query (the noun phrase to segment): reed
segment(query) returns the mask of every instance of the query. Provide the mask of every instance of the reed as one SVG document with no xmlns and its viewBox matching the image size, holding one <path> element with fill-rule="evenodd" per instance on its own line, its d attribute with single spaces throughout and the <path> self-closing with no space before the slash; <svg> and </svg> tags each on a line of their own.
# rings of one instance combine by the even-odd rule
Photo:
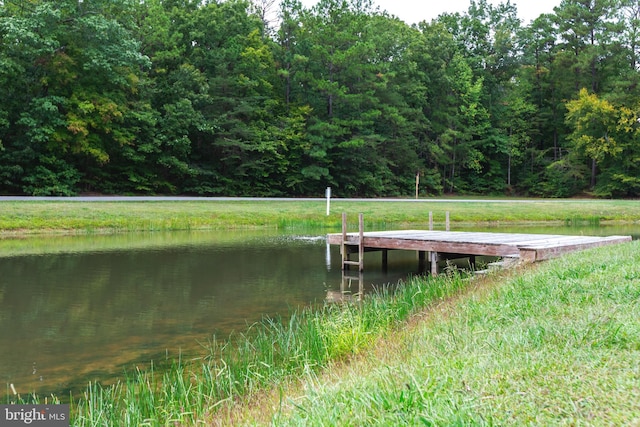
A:
<svg viewBox="0 0 640 427">
<path fill-rule="evenodd" d="M 22 394 L 19 390 L 19 387 L 12 383 L 6 383 L 6 389 L 5 396 L 3 400 L 4 404 L 18 405 L 35 404 L 61 404 L 60 398 L 54 395 L 42 396 L 32 393 Z"/>
<path fill-rule="evenodd" d="M 600 218 L 596 216 L 587 216 L 575 215 L 565 219 L 565 226 L 589 226 L 596 227 L 600 226 Z"/>
<path fill-rule="evenodd" d="M 395 286 L 382 287 L 362 301 L 298 310 L 286 318 L 267 318 L 226 340 L 212 340 L 199 360 L 165 360 L 166 366 L 151 365 L 146 369 L 137 369 L 116 385 L 89 384 L 83 396 L 72 401 L 72 426 L 218 425 L 262 424 L 289 425 L 377 425 L 594 424 L 634 425 L 640 412 L 639 370 L 640 326 L 638 242 L 632 242 L 612 253 L 608 247 L 566 256 L 504 278 L 495 276 L 484 279 L 494 286 L 481 292 L 460 293 L 468 288 L 479 289 L 476 281 L 453 270 L 437 278 L 415 278 Z M 292 382 L 301 382 L 302 395 L 280 395 L 278 402 L 267 401 L 256 409 L 237 412 L 250 397 Z M 357 364 L 348 365 L 335 376 L 323 368 L 358 355 Z M 427 320 L 406 328 L 408 319 L 438 303 Z"/>
<path fill-rule="evenodd" d="M 414 313 L 442 298 L 452 295 L 468 283 L 461 275 L 451 275 L 435 279 L 415 280 L 392 287 L 385 287 L 362 301 L 335 305 L 325 305 L 320 309 L 307 308 L 295 311 L 287 318 L 268 318 L 247 328 L 245 332 L 223 340 L 213 339 L 207 346 L 206 355 L 201 359 L 187 361 L 177 360 L 160 370 L 152 365 L 146 371 L 138 370 L 128 375 L 126 380 L 111 386 L 90 384 L 83 396 L 72 403 L 72 424 L 76 426 L 115 425 L 165 425 L 173 423 L 191 423 L 217 417 L 219 410 L 256 393 L 270 389 L 275 385 L 316 372 L 332 361 L 339 360 L 369 349 L 378 338 L 391 330 Z"/>
<path fill-rule="evenodd" d="M 379 342 L 375 351 L 367 353 L 335 375 L 328 371 L 320 380 L 309 376 L 299 388 L 304 391 L 280 405 L 267 416 L 261 415 L 247 421 L 247 425 L 309 426 L 352 425 L 636 425 L 640 419 L 640 357 L 640 282 L 639 243 L 620 245 L 613 254 L 609 247 L 574 254 L 550 261 L 501 281 L 496 286 L 451 302 L 422 322 L 394 334 L 392 342 Z"/>
</svg>

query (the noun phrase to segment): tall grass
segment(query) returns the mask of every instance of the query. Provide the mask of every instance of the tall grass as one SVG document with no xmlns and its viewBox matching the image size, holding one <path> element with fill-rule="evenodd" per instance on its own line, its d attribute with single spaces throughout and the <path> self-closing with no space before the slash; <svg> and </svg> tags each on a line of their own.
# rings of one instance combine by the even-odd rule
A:
<svg viewBox="0 0 640 427">
<path fill-rule="evenodd" d="M 600 218 L 596 216 L 591 216 L 587 217 L 579 215 L 574 215 L 565 219 L 565 226 L 582 226 L 586 225 L 596 227 L 600 225 Z"/>
<path fill-rule="evenodd" d="M 362 301 L 298 310 L 287 318 L 265 319 L 226 341 L 212 340 L 200 360 L 165 360 L 166 366 L 153 365 L 127 374 L 127 379 L 110 386 L 90 383 L 84 394 L 72 402 L 72 426 L 234 425 L 239 424 L 312 425 L 636 425 L 640 418 L 640 245 L 634 243 L 573 254 L 518 273 L 504 282 L 490 276 L 486 281 L 496 280 L 496 287 L 484 293 L 473 293 L 454 300 L 449 298 L 477 282 L 453 271 L 437 278 L 416 278 L 396 286 L 383 287 Z M 281 395 L 279 401 L 260 406 L 261 417 L 233 410 L 247 398 L 291 381 L 303 381 L 302 396 Z M 323 367 L 358 354 L 357 364 L 347 366 L 334 378 Z M 424 321 L 407 328 L 405 322 L 418 312 L 446 300 Z M 20 401 L 39 400 L 30 396 Z"/>
<path fill-rule="evenodd" d="M 640 425 L 640 244 L 634 243 L 574 254 L 548 262 L 512 278 L 486 293 L 460 299 L 413 328 L 396 333 L 393 345 L 379 344 L 377 349 L 334 377 L 329 372 L 319 380 L 309 377 L 303 388 L 306 392 L 282 405 L 267 422 L 274 425 L 343 426 L 378 425 Z"/>
<path fill-rule="evenodd" d="M 440 299 L 451 295 L 468 284 L 467 280 L 457 274 L 421 281 L 413 281 L 382 289 L 360 302 L 326 305 L 319 310 L 309 308 L 296 311 L 287 319 L 267 319 L 251 326 L 243 333 L 223 341 L 213 340 L 207 346 L 206 355 L 201 359 L 185 361 L 179 360 L 160 370 L 153 366 L 128 375 L 127 380 L 112 386 L 90 384 L 84 395 L 72 404 L 72 417 L 74 426 L 118 425 L 122 426 L 188 424 L 219 417 L 219 410 L 255 393 L 267 390 L 281 383 L 306 376 L 310 372 L 317 372 L 331 361 L 339 360 L 371 348 L 377 339 L 416 312 Z"/>
</svg>

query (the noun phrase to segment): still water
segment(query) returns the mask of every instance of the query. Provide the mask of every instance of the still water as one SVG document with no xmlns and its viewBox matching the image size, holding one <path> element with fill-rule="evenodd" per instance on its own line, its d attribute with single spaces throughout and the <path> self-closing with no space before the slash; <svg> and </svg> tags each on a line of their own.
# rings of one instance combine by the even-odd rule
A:
<svg viewBox="0 0 640 427">
<path fill-rule="evenodd" d="M 83 389 L 89 381 L 110 381 L 137 365 L 143 368 L 152 361 L 164 360 L 168 357 L 198 357 L 206 354 L 206 344 L 216 336 L 224 338 L 234 331 L 241 332 L 264 316 L 286 315 L 292 308 L 322 303 L 331 291 L 339 290 L 342 280 L 338 247 L 328 248 L 323 234 L 290 235 L 273 232 L 237 232 L 184 232 L 89 236 L 77 236 L 0 240 L 0 358 L 0 396 L 4 395 L 8 384 L 14 384 L 19 394 L 36 393 L 64 395 Z M 366 278 L 369 284 L 395 282 L 405 273 L 401 256 L 395 269 L 383 274 L 374 267 Z"/>
<path fill-rule="evenodd" d="M 340 290 L 342 282 L 339 248 L 327 246 L 323 231 L 300 234 L 260 231 L 235 231 L 231 232 L 184 232 L 52 237 L 0 240 L 0 402 L 12 383 L 22 395 L 33 392 L 63 396 L 83 390 L 89 381 L 112 382 L 137 366 L 143 369 L 152 363 L 180 356 L 186 358 L 205 356 L 207 344 L 216 337 L 224 338 L 267 316 L 286 315 L 293 308 L 322 303 Z M 411 252 L 390 252 L 389 269 L 383 273 L 380 267 L 380 254 L 366 254 L 365 292 L 380 284 L 395 283 L 408 274 L 417 274 L 418 264 L 416 254 Z M 559 229 L 523 230 L 559 234 L 588 234 L 595 235 L 632 234 L 631 229 Z M 493 231 L 524 231 L 493 228 Z"/>
</svg>

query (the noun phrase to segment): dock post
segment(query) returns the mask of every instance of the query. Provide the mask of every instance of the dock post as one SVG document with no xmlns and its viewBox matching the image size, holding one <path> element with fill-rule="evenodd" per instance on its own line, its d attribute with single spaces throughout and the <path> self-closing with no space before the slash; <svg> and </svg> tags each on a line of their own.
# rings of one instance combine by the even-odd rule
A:
<svg viewBox="0 0 640 427">
<path fill-rule="evenodd" d="M 438 253 L 434 251 L 430 253 L 431 275 L 433 276 L 437 276 L 438 274 L 438 268 L 437 264 L 438 260 Z"/>
<path fill-rule="evenodd" d="M 450 215 L 449 211 L 446 211 L 446 231 L 450 231 Z"/>
<path fill-rule="evenodd" d="M 342 212 L 342 242 L 341 246 L 342 266 L 342 270 L 347 269 L 349 257 L 347 245 L 345 244 L 347 236 L 347 221 L 346 212 Z"/>
<path fill-rule="evenodd" d="M 361 273 L 364 269 L 364 226 L 363 213 L 360 213 L 359 216 L 359 270 Z"/>
<path fill-rule="evenodd" d="M 383 249 L 382 252 L 382 268 L 385 273 L 388 271 L 388 249 Z"/>
</svg>

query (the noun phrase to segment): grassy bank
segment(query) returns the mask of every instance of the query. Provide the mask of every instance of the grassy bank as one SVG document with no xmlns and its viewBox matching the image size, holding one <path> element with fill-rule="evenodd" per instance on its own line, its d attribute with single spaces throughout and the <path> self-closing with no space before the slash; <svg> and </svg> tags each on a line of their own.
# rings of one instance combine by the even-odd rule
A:
<svg viewBox="0 0 640 427">
<path fill-rule="evenodd" d="M 354 217 L 357 213 L 364 213 L 367 227 L 378 228 L 410 224 L 417 226 L 428 224 L 428 212 L 433 211 L 435 221 L 443 223 L 446 211 L 450 212 L 452 223 L 486 223 L 551 222 L 574 223 L 585 222 L 595 224 L 614 221 L 631 222 L 640 222 L 639 201 L 609 200 L 482 200 L 471 202 L 463 200 L 437 201 L 350 202 L 337 199 L 331 203 L 331 215 L 326 217 L 326 203 L 322 201 L 224 201 L 131 202 L 4 201 L 0 203 L 0 233 L 7 235 L 26 233 L 50 233 L 54 232 L 81 233 L 169 230 L 226 229 L 265 227 L 277 228 L 320 227 L 336 229 L 340 227 L 342 212 L 347 212 L 356 224 Z"/>
<path fill-rule="evenodd" d="M 430 279 L 403 285 L 393 289 L 381 289 L 377 295 L 366 298 L 363 302 L 343 305 L 326 305 L 320 310 L 304 309 L 294 313 L 289 319 L 271 319 L 254 325 L 247 331 L 222 343 L 212 342 L 204 359 L 170 362 L 168 366 L 157 369 L 152 366 L 147 370 L 131 373 L 127 381 L 110 387 L 93 384 L 81 399 L 73 404 L 73 425 L 83 426 L 96 425 L 167 425 L 174 422 L 190 424 L 209 422 L 233 408 L 235 404 L 262 392 L 322 370 L 331 362 L 343 360 L 372 348 L 378 338 L 414 313 L 451 296 L 468 286 L 469 281 L 459 276 L 447 278 Z"/>
<path fill-rule="evenodd" d="M 640 244 L 634 243 L 577 253 L 534 266 L 478 279 L 453 274 L 432 278 L 417 278 L 393 291 L 383 290 L 359 303 L 328 305 L 320 311 L 302 310 L 285 321 L 265 321 L 224 344 L 212 345 L 203 359 L 167 361 L 168 365 L 129 373 L 129 379 L 109 388 L 92 383 L 82 398 L 73 402 L 72 426 L 206 425 L 506 425 L 638 425 L 640 410 Z"/>
<path fill-rule="evenodd" d="M 248 426 L 257 424 L 326 426 L 393 425 L 638 425 L 640 421 L 640 245 L 636 242 L 617 247 L 578 253 L 548 262 L 509 278 L 474 289 L 455 301 L 428 310 L 422 321 L 387 335 L 375 345 L 375 349 L 333 374 L 329 369 L 318 376 L 308 375 L 300 389 L 304 391 L 264 405 L 259 411 L 245 409 L 241 416 Z"/>
</svg>

